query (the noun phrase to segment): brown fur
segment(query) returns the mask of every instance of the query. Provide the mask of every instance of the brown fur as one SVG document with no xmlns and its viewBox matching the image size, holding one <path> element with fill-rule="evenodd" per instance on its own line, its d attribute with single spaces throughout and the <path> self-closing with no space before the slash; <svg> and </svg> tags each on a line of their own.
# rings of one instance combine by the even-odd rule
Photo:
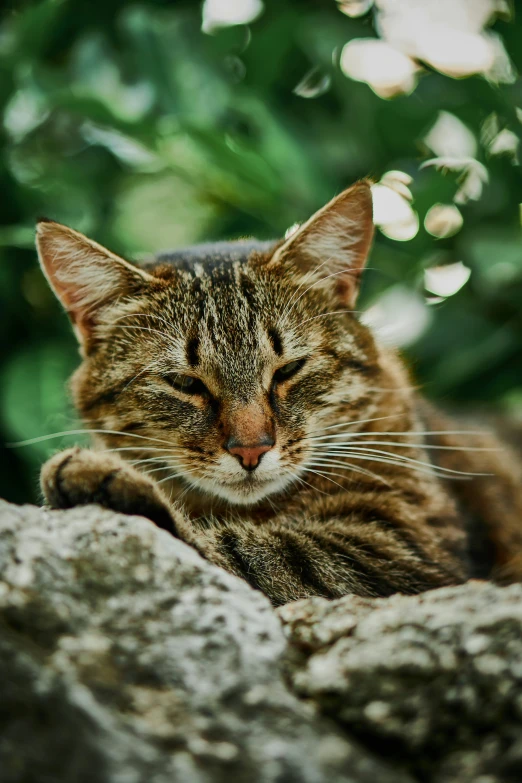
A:
<svg viewBox="0 0 522 783">
<path fill-rule="evenodd" d="M 96 451 L 73 449 L 52 458 L 42 470 L 42 487 L 48 503 L 58 508 L 92 502 L 129 513 L 143 514 L 196 548 L 204 557 L 240 576 L 267 594 L 276 605 L 313 594 L 334 597 L 351 592 L 367 596 L 417 592 L 493 571 L 505 580 L 522 577 L 522 463 L 514 451 L 474 451 L 478 448 L 505 448 L 494 435 L 450 434 L 470 427 L 455 423 L 430 408 L 411 387 L 405 368 L 394 352 L 383 349 L 353 311 L 359 279 L 371 240 L 371 197 L 368 183 L 360 183 L 334 200 L 284 243 L 228 243 L 161 256 L 140 270 L 73 231 L 53 223 L 39 224 L 38 245 L 44 270 L 75 324 L 85 358 L 71 383 L 77 408 L 93 432 Z M 270 443 L 255 469 L 248 470 L 230 444 L 250 449 L 261 443 Z M 493 475 L 461 477 L 460 471 Z"/>
</svg>

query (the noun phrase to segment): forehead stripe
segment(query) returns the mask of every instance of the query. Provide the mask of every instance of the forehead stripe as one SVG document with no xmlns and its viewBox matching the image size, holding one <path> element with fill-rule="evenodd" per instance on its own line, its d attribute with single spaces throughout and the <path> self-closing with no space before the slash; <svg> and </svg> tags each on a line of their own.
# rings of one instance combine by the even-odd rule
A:
<svg viewBox="0 0 522 783">
<path fill-rule="evenodd" d="M 186 348 L 186 352 L 188 364 L 193 367 L 199 364 L 199 339 L 196 335 L 188 339 Z"/>
<path fill-rule="evenodd" d="M 283 347 L 281 338 L 279 332 L 274 328 L 268 329 L 268 336 L 272 345 L 274 352 L 279 356 L 283 356 Z"/>
</svg>

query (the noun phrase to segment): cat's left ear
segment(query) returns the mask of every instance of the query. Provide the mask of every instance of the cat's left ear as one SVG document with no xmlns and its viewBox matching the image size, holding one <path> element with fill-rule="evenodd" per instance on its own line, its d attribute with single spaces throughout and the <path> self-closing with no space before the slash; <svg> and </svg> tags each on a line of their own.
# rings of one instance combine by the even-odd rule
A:
<svg viewBox="0 0 522 783">
<path fill-rule="evenodd" d="M 343 192 L 315 214 L 305 223 L 275 252 L 269 265 L 290 261 L 305 276 L 307 286 L 321 287 L 333 292 L 342 306 L 354 307 L 362 274 L 370 249 L 374 231 L 371 186 L 371 181 L 362 180 Z"/>
<path fill-rule="evenodd" d="M 80 344 L 87 350 L 96 325 L 102 322 L 108 310 L 121 299 L 138 294 L 146 287 L 158 281 L 143 270 L 131 264 L 77 231 L 54 221 L 42 220 L 37 225 L 36 243 L 41 266 L 53 290 L 69 315 Z"/>
</svg>

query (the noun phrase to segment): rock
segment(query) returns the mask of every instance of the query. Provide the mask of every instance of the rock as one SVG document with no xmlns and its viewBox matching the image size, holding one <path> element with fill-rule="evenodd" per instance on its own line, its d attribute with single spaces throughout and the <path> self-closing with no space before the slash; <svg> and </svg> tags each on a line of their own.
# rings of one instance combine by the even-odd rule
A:
<svg viewBox="0 0 522 783">
<path fill-rule="evenodd" d="M 95 506 L 57 512 L 0 503 L 0 783 L 357 783 L 519 783 L 522 779 L 522 585 L 501 588 L 480 581 L 414 596 L 372 600 L 350 596 L 331 602 L 315 597 L 274 610 L 265 597 L 240 580 L 203 561 L 196 552 L 146 520 L 114 514 Z"/>
<path fill-rule="evenodd" d="M 416 780 L 434 783 L 493 783 L 522 781 L 522 585 L 503 588 L 477 581 L 459 587 L 439 589 L 419 596 L 371 600 L 348 596 L 332 602 L 317 598 L 296 602 L 277 610 L 285 625 L 292 651 L 287 664 L 289 680 L 296 693 L 318 705 L 323 713 L 335 719 L 346 731 L 396 769 L 406 769 Z"/>
<path fill-rule="evenodd" d="M 410 775 L 381 761 L 328 718 L 319 714 L 312 704 L 297 699 L 283 679 L 287 645 L 280 621 L 266 598 L 245 583 L 202 560 L 196 552 L 146 520 L 114 514 L 93 506 L 57 512 L 0 503 L 0 783 L 206 783 L 210 781 L 302 783 L 411 783 Z"/>
</svg>

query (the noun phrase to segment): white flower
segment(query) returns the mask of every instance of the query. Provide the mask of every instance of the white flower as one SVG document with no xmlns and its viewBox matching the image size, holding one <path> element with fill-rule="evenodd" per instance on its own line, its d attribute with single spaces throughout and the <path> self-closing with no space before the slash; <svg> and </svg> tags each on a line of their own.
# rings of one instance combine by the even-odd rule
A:
<svg viewBox="0 0 522 783">
<path fill-rule="evenodd" d="M 445 111 L 440 111 L 434 124 L 424 137 L 423 141 L 432 151 L 437 156 L 456 158 L 474 158 L 477 152 L 477 141 L 471 130 L 454 115 Z"/>
<path fill-rule="evenodd" d="M 234 25 L 247 24 L 253 21 L 263 12 L 264 8 L 262 0 L 205 0 L 202 11 L 202 31 L 206 33 L 212 33 L 217 29 Z"/>
<path fill-rule="evenodd" d="M 372 186 L 373 210 L 373 216 L 374 222 L 385 236 L 398 241 L 408 241 L 415 237 L 419 228 L 419 221 L 417 213 L 411 208 L 412 195 L 408 187 L 411 181 L 409 175 L 399 171 L 389 171 L 382 178 L 380 182 Z"/>
<path fill-rule="evenodd" d="M 366 82 L 377 95 L 384 98 L 388 98 L 413 91 L 416 85 L 416 75 L 419 67 L 408 57 L 385 42 L 377 39 L 365 38 L 367 39 L 354 39 L 345 45 L 341 53 L 340 64 L 341 69 L 346 76 L 358 81 Z"/>
<path fill-rule="evenodd" d="M 461 228 L 463 224 L 463 217 L 459 210 L 455 205 L 449 204 L 441 204 L 439 203 L 432 206 L 428 211 L 425 217 L 424 226 L 428 233 L 438 238 L 445 238 L 455 235 Z"/>
<path fill-rule="evenodd" d="M 459 261 L 455 263 L 440 266 L 436 266 L 426 269 L 424 273 L 424 284 L 426 289 L 432 293 L 442 297 L 447 297 L 455 294 L 466 284 L 470 277 L 472 270 Z"/>
<path fill-rule="evenodd" d="M 478 200 L 482 194 L 483 186 L 489 179 L 489 175 L 485 166 L 478 161 L 472 158 L 437 157 L 424 162 L 420 168 L 424 168 L 432 166 L 444 170 L 444 169 L 461 172 L 459 178 L 460 187 L 454 198 L 455 203 L 459 204 L 463 204 L 470 200 Z"/>
<path fill-rule="evenodd" d="M 363 15 L 369 11 L 373 4 L 374 0 L 337 0 L 339 10 L 346 15 L 350 17 L 355 18 Z"/>
<path fill-rule="evenodd" d="M 380 39 L 362 39 L 351 41 L 344 47 L 341 59 L 341 68 L 347 76 L 367 83 L 379 95 L 386 98 L 410 92 L 415 88 L 420 61 L 450 76 L 461 77 L 481 73 L 491 80 L 510 82 L 514 81 L 514 70 L 499 35 L 483 31 L 496 14 L 506 12 L 504 0 L 375 0 L 375 23 Z M 345 1 L 338 5 L 348 16 L 357 16 L 369 9 L 371 3 Z"/>
</svg>

